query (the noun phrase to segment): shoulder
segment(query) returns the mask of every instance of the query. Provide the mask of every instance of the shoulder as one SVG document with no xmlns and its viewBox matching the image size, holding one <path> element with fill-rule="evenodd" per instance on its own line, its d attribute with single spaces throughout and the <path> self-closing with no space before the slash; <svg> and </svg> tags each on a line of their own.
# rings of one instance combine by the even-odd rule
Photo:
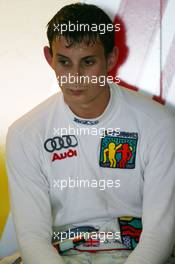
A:
<svg viewBox="0 0 175 264">
<path fill-rule="evenodd" d="M 8 134 L 10 134 L 16 132 L 20 134 L 24 134 L 37 133 L 41 131 L 44 127 L 48 121 L 51 116 L 55 113 L 56 109 L 59 104 L 61 95 L 61 92 L 58 92 L 48 98 L 47 99 L 36 106 L 28 112 L 26 113 L 14 122 L 11 125 L 8 130 Z"/>
<path fill-rule="evenodd" d="M 133 115 L 144 122 L 152 123 L 153 124 L 158 125 L 157 121 L 158 122 L 163 122 L 167 120 L 175 121 L 175 117 L 173 113 L 169 110 L 167 106 L 161 104 L 142 94 L 117 85 L 116 90 L 117 91 L 120 98 L 122 104 L 129 115 Z"/>
</svg>

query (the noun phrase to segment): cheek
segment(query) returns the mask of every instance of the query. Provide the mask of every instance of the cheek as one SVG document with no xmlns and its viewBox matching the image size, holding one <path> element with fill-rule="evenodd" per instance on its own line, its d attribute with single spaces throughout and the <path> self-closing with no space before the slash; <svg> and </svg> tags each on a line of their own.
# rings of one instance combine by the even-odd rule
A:
<svg viewBox="0 0 175 264">
<path fill-rule="evenodd" d="M 64 70 L 60 67 L 61 68 L 56 68 L 55 70 L 56 78 L 59 79 L 64 79 L 68 78 L 69 72 L 71 72 L 67 70 L 67 72 L 64 68 Z"/>
<path fill-rule="evenodd" d="M 88 76 L 91 80 L 92 79 L 95 77 L 101 76 L 102 74 L 101 70 L 96 69 L 92 69 L 83 73 L 84 76 Z"/>
<path fill-rule="evenodd" d="M 57 70 L 57 62 L 55 58 L 53 58 L 52 63 L 52 65 L 55 71 Z"/>
<path fill-rule="evenodd" d="M 107 73 L 106 65 L 105 61 L 103 62 L 98 63 L 95 67 L 93 67 L 91 74 L 92 75 L 98 76 L 102 75 L 106 75 Z"/>
</svg>

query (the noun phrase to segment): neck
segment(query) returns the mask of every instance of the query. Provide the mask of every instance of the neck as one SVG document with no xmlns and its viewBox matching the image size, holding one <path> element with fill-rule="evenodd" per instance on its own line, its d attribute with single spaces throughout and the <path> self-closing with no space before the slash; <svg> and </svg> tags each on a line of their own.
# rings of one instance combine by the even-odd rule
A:
<svg viewBox="0 0 175 264">
<path fill-rule="evenodd" d="M 110 97 L 110 90 L 108 86 L 107 86 L 103 88 L 100 94 L 98 94 L 98 96 L 91 101 L 85 104 L 77 105 L 79 104 L 72 105 L 74 104 L 69 104 L 69 107 L 73 113 L 79 117 L 87 119 L 95 118 L 100 116 L 105 110 L 108 104 Z"/>
</svg>

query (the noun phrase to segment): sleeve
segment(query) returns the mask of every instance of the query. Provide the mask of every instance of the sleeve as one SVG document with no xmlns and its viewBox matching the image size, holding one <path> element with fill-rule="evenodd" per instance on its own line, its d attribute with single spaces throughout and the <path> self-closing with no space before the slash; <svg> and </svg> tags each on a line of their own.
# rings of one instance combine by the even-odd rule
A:
<svg viewBox="0 0 175 264">
<path fill-rule="evenodd" d="M 152 130 L 149 134 L 149 141 L 145 147 L 146 156 L 147 163 L 145 167 L 144 178 L 143 205 L 142 222 L 143 220 L 143 229 L 140 240 L 136 248 L 130 255 L 125 263 L 126 264 L 165 264 L 172 252 L 175 241 L 175 121 L 173 118 L 165 121 L 156 130 Z"/>
<path fill-rule="evenodd" d="M 41 161 L 41 156 L 39 148 L 37 147 L 37 143 L 32 140 L 28 140 L 23 134 L 18 132 L 16 128 L 9 128 L 6 141 L 6 162 L 10 193 L 11 209 L 18 241 L 24 264 L 62 264 L 63 260 L 51 243 L 52 229 L 52 221 L 51 206 L 49 196 L 49 185 L 43 171 Z"/>
</svg>

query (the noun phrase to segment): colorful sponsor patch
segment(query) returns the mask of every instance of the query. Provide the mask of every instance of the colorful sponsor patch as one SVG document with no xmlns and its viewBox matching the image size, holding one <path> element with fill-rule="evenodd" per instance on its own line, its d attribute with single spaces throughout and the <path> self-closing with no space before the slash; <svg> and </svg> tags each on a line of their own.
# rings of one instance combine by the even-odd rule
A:
<svg viewBox="0 0 175 264">
<path fill-rule="evenodd" d="M 100 156 L 99 165 L 102 167 L 116 168 L 123 169 L 131 169 L 135 168 L 136 152 L 138 137 L 138 133 L 132 132 L 134 133 L 126 132 L 120 132 L 119 136 L 114 134 L 115 133 L 106 134 L 102 140 L 101 139 Z"/>
<path fill-rule="evenodd" d="M 141 218 L 131 217 L 119 217 L 118 220 L 120 228 L 121 236 L 122 243 L 129 249 L 134 250 L 137 245 L 139 241 L 142 230 L 142 222 Z"/>
</svg>

